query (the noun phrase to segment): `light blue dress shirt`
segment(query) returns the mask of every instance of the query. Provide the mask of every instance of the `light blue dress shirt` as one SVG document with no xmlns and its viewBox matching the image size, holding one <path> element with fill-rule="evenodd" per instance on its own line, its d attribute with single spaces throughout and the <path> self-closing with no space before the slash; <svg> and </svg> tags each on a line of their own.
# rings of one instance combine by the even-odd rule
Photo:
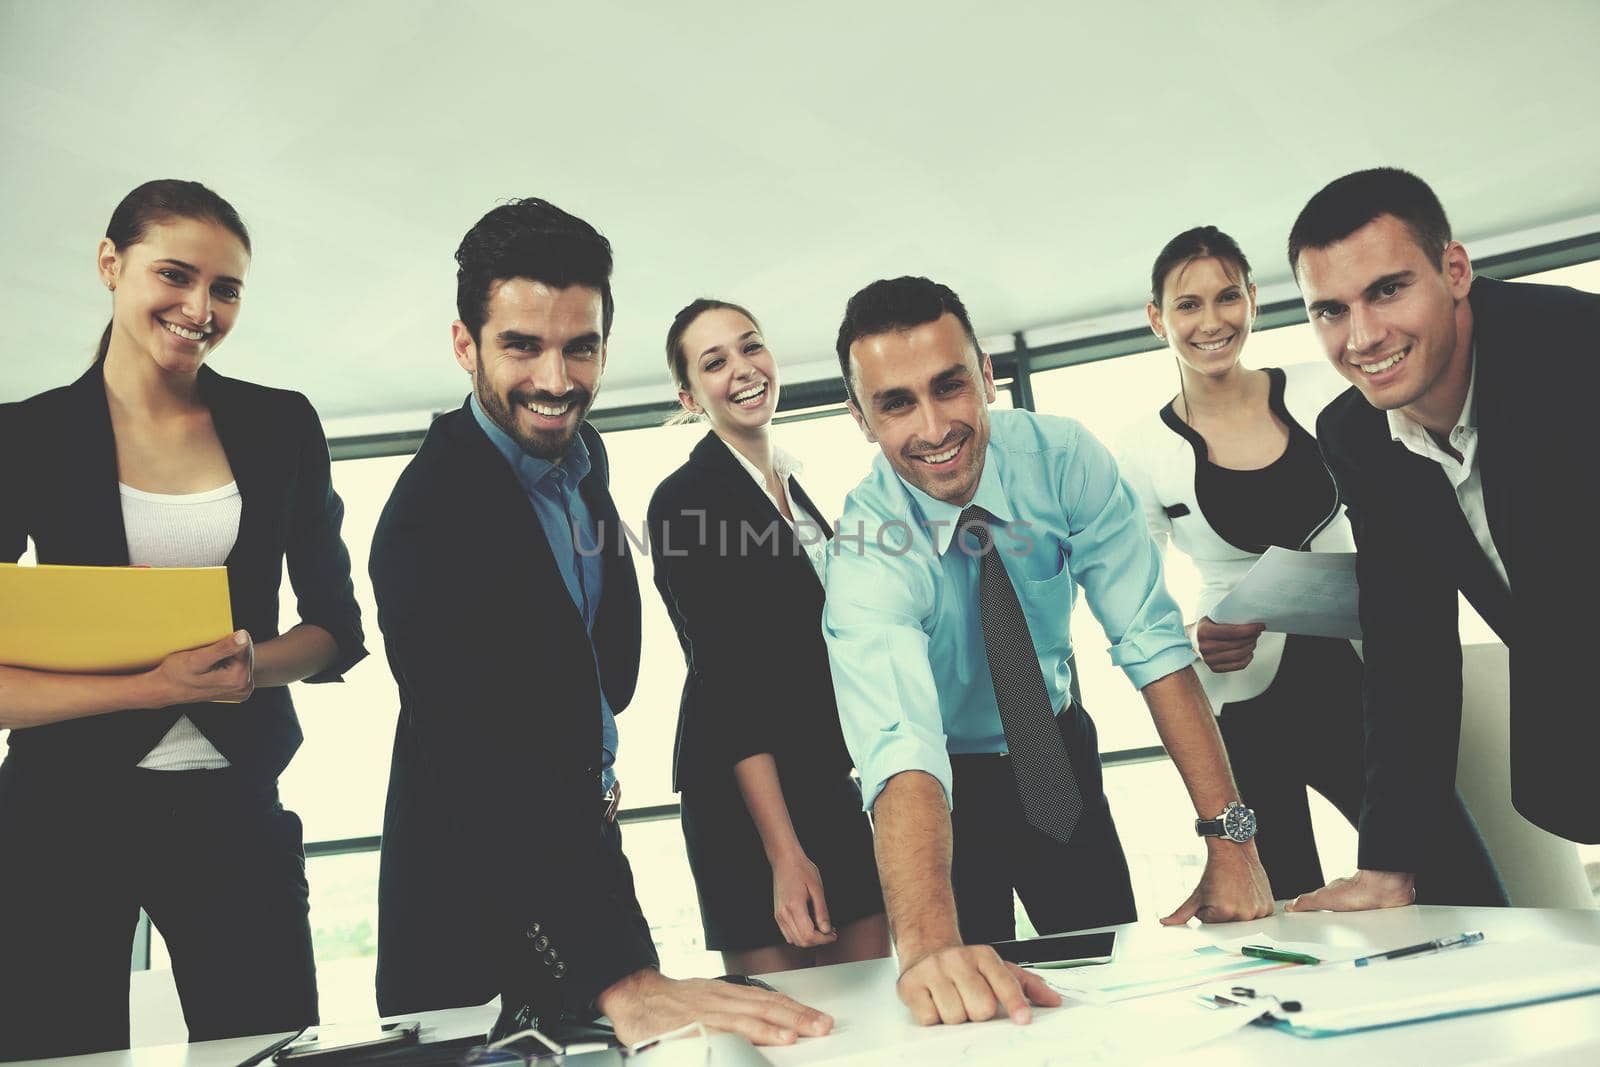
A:
<svg viewBox="0 0 1600 1067">
<path fill-rule="evenodd" d="M 907 769 L 928 772 L 951 794 L 950 753 L 997 753 L 1006 749 L 984 647 L 978 601 L 979 557 L 954 534 L 961 508 L 944 503 L 903 482 L 880 453 L 868 477 L 849 494 L 828 561 L 823 623 L 844 737 L 860 775 L 868 811 L 888 778 Z M 1068 703 L 1071 613 L 1079 587 L 1110 640 L 1110 656 L 1137 689 L 1185 667 L 1196 659 L 1177 605 L 1165 590 L 1161 561 L 1138 501 L 1105 448 L 1075 420 L 1022 411 L 990 409 L 991 434 L 974 502 L 1006 525 L 994 531 L 994 542 L 1023 608 L 1052 705 L 1059 711 Z"/>
<path fill-rule="evenodd" d="M 470 410 L 487 436 L 511 466 L 541 524 L 566 587 L 591 637 L 601 596 L 603 576 L 603 554 L 590 551 L 598 543 L 595 523 L 578 487 L 591 468 L 591 459 L 582 437 L 576 435 L 559 464 L 528 455 L 518 444 L 485 414 L 475 394 L 469 397 Z M 613 765 L 619 744 L 614 714 L 601 687 L 600 706 L 602 729 L 602 786 L 608 791 L 616 781 Z M 585 552 L 578 552 L 574 531 L 583 531 Z M 597 657 L 593 662 L 598 686 L 600 677 Z"/>
</svg>

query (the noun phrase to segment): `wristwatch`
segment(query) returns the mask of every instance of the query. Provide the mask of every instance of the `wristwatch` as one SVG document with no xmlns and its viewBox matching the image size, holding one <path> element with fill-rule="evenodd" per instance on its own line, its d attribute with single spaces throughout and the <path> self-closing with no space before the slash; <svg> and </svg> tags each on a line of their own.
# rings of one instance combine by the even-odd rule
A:
<svg viewBox="0 0 1600 1067">
<path fill-rule="evenodd" d="M 1257 832 L 1257 814 L 1237 800 L 1229 802 L 1217 817 L 1210 819 L 1196 819 L 1195 826 L 1197 835 L 1203 837 L 1224 837 L 1234 842 L 1242 844 L 1251 840 Z"/>
</svg>

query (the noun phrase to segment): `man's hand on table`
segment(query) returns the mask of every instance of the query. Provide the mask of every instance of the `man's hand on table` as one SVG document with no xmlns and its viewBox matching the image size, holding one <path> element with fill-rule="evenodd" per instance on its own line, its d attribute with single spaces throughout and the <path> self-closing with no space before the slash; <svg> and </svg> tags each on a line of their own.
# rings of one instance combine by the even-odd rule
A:
<svg viewBox="0 0 1600 1067">
<path fill-rule="evenodd" d="M 833 1018 L 780 993 L 713 980 L 695 979 L 675 980 L 648 969 L 633 973 L 604 990 L 596 999 L 596 1007 L 612 1021 L 618 1040 L 631 1045 L 698 1021 L 711 1029 L 739 1034 L 757 1045 L 791 1045 L 798 1036 L 817 1037 L 831 1032 Z"/>
<path fill-rule="evenodd" d="M 1198 886 L 1177 910 L 1159 921 L 1164 925 L 1181 925 L 1196 917 L 1203 923 L 1214 923 L 1252 920 L 1273 914 L 1274 904 L 1269 882 L 1260 862 L 1253 842 L 1241 844 L 1222 839 L 1207 839 L 1208 860 Z"/>
<path fill-rule="evenodd" d="M 1412 873 L 1369 870 L 1358 870 L 1354 876 L 1336 879 L 1323 888 L 1301 895 L 1285 906 L 1287 912 L 1325 911 L 1352 911 L 1381 909 L 1405 906 L 1415 902 L 1415 877 Z"/>
<path fill-rule="evenodd" d="M 1014 1023 L 1025 1024 L 1031 1021 L 1031 1005 L 1058 1006 L 1062 998 L 1037 976 L 1003 960 L 988 945 L 949 945 L 909 959 L 897 983 L 897 992 L 919 1025 L 950 1024 L 991 1020 L 1003 1011 Z"/>
</svg>

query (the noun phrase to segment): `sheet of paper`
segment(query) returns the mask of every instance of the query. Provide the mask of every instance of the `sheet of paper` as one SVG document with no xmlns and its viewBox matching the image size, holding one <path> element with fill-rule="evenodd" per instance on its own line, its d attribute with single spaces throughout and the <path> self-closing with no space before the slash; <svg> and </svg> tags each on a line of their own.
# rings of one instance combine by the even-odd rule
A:
<svg viewBox="0 0 1600 1067">
<path fill-rule="evenodd" d="M 226 568 L 159 568 L 0 564 L 0 664 L 43 670 L 91 673 L 118 673 L 150 668 L 174 651 L 193 648 L 221 639 L 233 630 Z"/>
<path fill-rule="evenodd" d="M 1005 1020 L 934 1029 L 925 1040 L 908 1041 L 893 1048 L 866 1051 L 827 1061 L 836 1067 L 967 1067 L 973 1064 L 1005 1064 L 1009 1067 L 1073 1067 L 1077 1065 L 1134 1063 L 1187 1050 L 1244 1028 L 1257 1014 L 1246 1010 L 1207 1010 L 1186 996 L 1128 1004 L 1104 1005 L 1071 1004 L 1057 1009 L 1037 1009 L 1033 1023 L 1020 1027 Z"/>
<path fill-rule="evenodd" d="M 1189 951 L 1116 962 L 1107 965 L 1070 971 L 1032 970 L 1064 996 L 1092 1004 L 1107 1004 L 1190 989 L 1216 982 L 1296 966 L 1286 963 L 1246 957 L 1211 945 Z"/>
<path fill-rule="evenodd" d="M 1234 624 L 1262 622 L 1268 631 L 1359 640 L 1361 633 L 1357 609 L 1356 553 L 1299 552 L 1272 546 L 1208 615 L 1216 622 Z"/>
<path fill-rule="evenodd" d="M 1272 1011 L 1297 1034 L 1311 1036 L 1500 1008 L 1555 998 L 1600 993 L 1600 946 L 1561 942 L 1490 942 L 1379 963 L 1369 967 L 1334 966 L 1300 967 L 1245 983 L 1225 983 L 1203 991 L 1236 999 L 1232 988 L 1243 984 L 1256 994 L 1251 1000 Z"/>
<path fill-rule="evenodd" d="M 1326 964 L 1348 962 L 1371 952 L 1371 948 L 1338 947 L 1324 943 L 1280 940 L 1260 935 L 1250 935 L 1217 942 L 1215 946 L 1230 953 L 1242 956 L 1242 948 L 1247 945 L 1255 945 L 1312 956 Z"/>
</svg>

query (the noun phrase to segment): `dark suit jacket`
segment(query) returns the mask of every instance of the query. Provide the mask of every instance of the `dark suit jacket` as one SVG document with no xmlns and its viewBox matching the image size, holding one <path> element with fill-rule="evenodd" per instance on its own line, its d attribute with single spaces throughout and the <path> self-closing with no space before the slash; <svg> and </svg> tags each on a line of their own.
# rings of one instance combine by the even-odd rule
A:
<svg viewBox="0 0 1600 1067">
<path fill-rule="evenodd" d="M 325 628 L 339 644 L 338 660 L 307 682 L 336 681 L 366 654 L 347 552 L 339 534 L 344 508 L 331 486 L 329 453 L 318 417 L 304 395 L 226 378 L 203 366 L 197 380 L 241 494 L 240 532 L 226 562 L 234 626 L 248 630 L 257 644 L 279 635 L 279 589 L 286 560 L 301 620 Z M 72 384 L 0 408 L 0 560 L 16 561 L 32 537 L 40 564 L 126 566 L 129 562 L 119 491 L 115 448 L 101 365 L 96 364 Z M 11 731 L 10 758 L 72 767 L 133 767 L 185 714 L 235 767 L 269 781 L 281 772 L 303 739 L 287 686 L 258 689 L 241 705 L 192 704 L 156 710 L 131 710 Z"/>
<path fill-rule="evenodd" d="M 482 1003 L 497 994 L 528 1003 L 543 1022 L 589 1016 L 593 997 L 617 979 L 657 960 L 622 858 L 603 840 L 600 796 L 601 686 L 614 712 L 623 711 L 635 690 L 640 646 L 640 602 L 633 565 L 608 487 L 608 466 L 599 435 L 586 424 L 580 430 L 594 462 L 580 488 L 605 544 L 603 587 L 592 640 L 567 590 L 537 515 L 511 468 L 465 407 L 437 418 L 391 494 L 375 533 L 370 566 L 386 648 L 401 700 L 386 808 L 379 890 L 378 1002 L 385 1014 Z"/>
<path fill-rule="evenodd" d="M 733 764 L 756 753 L 773 753 L 787 789 L 800 783 L 830 781 L 847 775 L 851 763 L 841 732 L 820 620 L 824 597 L 822 584 L 794 534 L 767 496 L 716 434 L 708 432 L 685 464 L 663 481 L 652 497 L 648 512 L 654 579 L 683 648 L 688 671 L 683 690 L 674 762 L 675 790 L 730 777 Z M 793 478 L 795 519 L 815 518 L 828 538 L 833 530 Z"/>
<path fill-rule="evenodd" d="M 1459 737 L 1461 684 L 1456 591 L 1462 592 L 1511 650 L 1511 761 L 1513 803 L 1530 821 L 1574 841 L 1600 842 L 1600 723 L 1581 684 L 1583 665 L 1594 652 L 1591 628 L 1599 591 L 1592 532 L 1576 515 L 1588 505 L 1594 478 L 1584 475 L 1597 382 L 1600 297 L 1561 287 L 1501 282 L 1479 277 L 1470 289 L 1476 364 L 1477 454 L 1490 531 L 1515 593 L 1509 596 L 1470 530 L 1442 469 L 1391 440 L 1386 418 L 1353 387 L 1323 410 L 1317 434 L 1350 513 L 1359 553 L 1360 614 L 1365 638 L 1367 791 L 1361 820 L 1360 867 L 1415 872 L 1453 792 Z"/>
</svg>

